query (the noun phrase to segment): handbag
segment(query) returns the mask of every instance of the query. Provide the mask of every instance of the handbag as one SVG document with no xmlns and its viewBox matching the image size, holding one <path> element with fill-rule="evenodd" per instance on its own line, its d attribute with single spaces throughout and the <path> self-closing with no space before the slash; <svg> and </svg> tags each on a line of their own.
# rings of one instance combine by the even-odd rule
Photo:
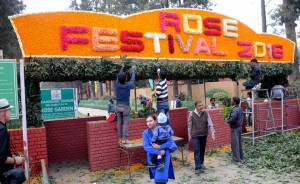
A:
<svg viewBox="0 0 300 184">
<path fill-rule="evenodd" d="M 111 113 L 107 120 L 109 122 L 113 122 L 117 121 L 117 114 L 115 113 Z"/>
</svg>

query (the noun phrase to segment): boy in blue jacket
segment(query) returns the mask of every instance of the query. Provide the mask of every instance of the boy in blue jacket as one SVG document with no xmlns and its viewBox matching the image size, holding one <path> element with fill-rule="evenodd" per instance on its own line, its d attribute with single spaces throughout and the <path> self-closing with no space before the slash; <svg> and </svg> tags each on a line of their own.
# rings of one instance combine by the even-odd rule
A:
<svg viewBox="0 0 300 184">
<path fill-rule="evenodd" d="M 152 140 L 151 138 L 152 143 L 155 143 L 159 145 L 166 143 L 171 137 L 174 133 L 174 132 L 170 126 L 168 125 L 167 124 L 167 117 L 165 114 L 161 113 L 160 113 L 157 118 L 158 124 L 154 130 Z M 161 159 L 161 161 L 158 167 L 158 171 L 160 171 L 164 170 L 165 166 L 165 155 L 157 155 L 151 154 L 151 160 L 148 165 L 150 167 L 156 167 L 156 163 L 157 159 Z"/>
</svg>

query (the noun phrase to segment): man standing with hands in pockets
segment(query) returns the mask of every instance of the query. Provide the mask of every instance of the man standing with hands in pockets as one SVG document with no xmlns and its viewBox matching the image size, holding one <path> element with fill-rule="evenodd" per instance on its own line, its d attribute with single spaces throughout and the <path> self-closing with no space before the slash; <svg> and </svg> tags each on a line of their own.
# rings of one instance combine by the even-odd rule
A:
<svg viewBox="0 0 300 184">
<path fill-rule="evenodd" d="M 200 174 L 201 170 L 205 170 L 206 168 L 204 165 L 204 158 L 206 143 L 208 132 L 208 127 L 210 127 L 210 130 L 212 134 L 212 138 L 214 142 L 215 138 L 215 131 L 210 116 L 208 112 L 203 110 L 203 105 L 201 101 L 196 101 L 195 104 L 195 110 L 190 112 L 189 114 L 188 121 L 188 128 L 189 142 L 193 141 L 194 150 L 195 168 L 195 174 Z"/>
<path fill-rule="evenodd" d="M 231 147 L 233 159 L 233 163 L 238 164 L 243 160 L 244 156 L 242 146 L 242 137 L 241 139 L 242 128 L 241 128 L 243 121 L 243 111 L 241 107 L 240 106 L 240 99 L 237 97 L 233 97 L 232 100 L 232 109 L 230 113 L 230 116 L 227 122 L 230 126 L 231 130 Z"/>
</svg>

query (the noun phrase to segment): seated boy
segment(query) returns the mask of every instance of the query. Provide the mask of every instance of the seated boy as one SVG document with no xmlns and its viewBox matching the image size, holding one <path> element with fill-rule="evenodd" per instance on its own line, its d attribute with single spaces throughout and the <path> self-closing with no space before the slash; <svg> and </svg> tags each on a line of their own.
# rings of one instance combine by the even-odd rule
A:
<svg viewBox="0 0 300 184">
<path fill-rule="evenodd" d="M 152 143 L 156 143 L 156 144 L 160 145 L 168 141 L 168 139 L 175 133 L 169 125 L 167 125 L 167 117 L 165 114 L 161 113 L 160 113 L 157 118 L 158 123 L 156 127 L 153 132 Z M 165 166 L 165 155 L 164 155 L 160 157 L 160 155 L 156 156 L 158 155 L 151 154 L 151 162 L 147 165 L 150 167 L 154 167 L 156 166 L 155 162 L 156 164 L 157 159 L 161 159 L 160 166 L 159 164 L 158 170 L 160 171 L 164 170 Z"/>
</svg>

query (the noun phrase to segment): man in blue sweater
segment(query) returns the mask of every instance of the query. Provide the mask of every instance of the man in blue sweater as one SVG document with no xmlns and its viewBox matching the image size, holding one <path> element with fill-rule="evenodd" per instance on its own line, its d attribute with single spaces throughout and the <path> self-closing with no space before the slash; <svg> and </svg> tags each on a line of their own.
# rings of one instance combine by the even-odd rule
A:
<svg viewBox="0 0 300 184">
<path fill-rule="evenodd" d="M 132 144 L 133 142 L 128 140 L 128 133 L 130 118 L 130 114 L 131 110 L 130 105 L 130 91 L 134 84 L 135 78 L 135 67 L 132 67 L 132 72 L 130 81 L 126 82 L 127 76 L 127 75 L 124 71 L 125 64 L 123 63 L 122 62 L 122 66 L 117 76 L 115 90 L 116 88 L 116 97 L 117 103 L 116 110 L 118 122 L 118 131 L 119 143 L 128 144 Z"/>
</svg>

